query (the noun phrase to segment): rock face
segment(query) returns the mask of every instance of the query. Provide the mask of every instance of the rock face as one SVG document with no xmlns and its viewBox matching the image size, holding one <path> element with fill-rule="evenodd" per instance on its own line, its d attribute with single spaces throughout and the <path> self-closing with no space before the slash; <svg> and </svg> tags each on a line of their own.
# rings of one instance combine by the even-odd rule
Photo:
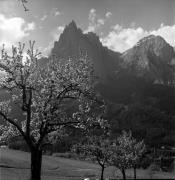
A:
<svg viewBox="0 0 175 180">
<path fill-rule="evenodd" d="M 170 46 L 162 37 L 158 36 L 151 35 L 142 39 L 132 48 L 128 50 L 122 54 L 123 64 L 129 71 L 131 71 L 139 76 L 143 76 L 149 79 L 154 81 L 160 83 L 168 84 L 173 83 L 174 74 L 175 70 L 174 63 L 175 53 L 173 47 Z"/>
<path fill-rule="evenodd" d="M 65 59 L 70 57 L 74 57 L 74 59 L 75 59 L 82 55 L 87 56 L 91 59 L 94 65 L 95 72 L 96 72 L 102 82 L 104 83 L 108 81 L 113 77 L 113 72 L 117 69 L 119 68 L 119 59 L 120 53 L 114 52 L 105 47 L 103 47 L 97 35 L 93 33 L 83 34 L 83 32 L 78 28 L 77 27 L 74 21 L 73 21 L 68 25 L 66 26 L 63 32 L 60 36 L 59 41 L 56 41 L 52 50 L 51 54 L 57 55 L 58 59 Z"/>
</svg>

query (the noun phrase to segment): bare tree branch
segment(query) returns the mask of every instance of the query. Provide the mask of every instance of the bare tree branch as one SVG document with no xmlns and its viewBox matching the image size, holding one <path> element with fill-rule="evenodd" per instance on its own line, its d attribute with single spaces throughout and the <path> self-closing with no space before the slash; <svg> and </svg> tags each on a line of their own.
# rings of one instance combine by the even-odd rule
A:
<svg viewBox="0 0 175 180">
<path fill-rule="evenodd" d="M 26 7 L 26 5 L 28 2 L 28 0 L 19 0 L 22 4 L 23 7 L 26 12 L 30 10 Z"/>
<path fill-rule="evenodd" d="M 77 124 L 81 122 L 79 121 L 70 121 L 66 122 L 53 122 L 48 124 L 48 126 L 51 126 L 49 127 L 54 126 L 65 126 L 71 124 Z"/>
<path fill-rule="evenodd" d="M 9 118 L 2 112 L 0 110 L 0 115 L 7 121 L 11 124 L 15 126 L 24 138 L 26 138 L 26 136 L 22 129 L 16 122 Z"/>
</svg>

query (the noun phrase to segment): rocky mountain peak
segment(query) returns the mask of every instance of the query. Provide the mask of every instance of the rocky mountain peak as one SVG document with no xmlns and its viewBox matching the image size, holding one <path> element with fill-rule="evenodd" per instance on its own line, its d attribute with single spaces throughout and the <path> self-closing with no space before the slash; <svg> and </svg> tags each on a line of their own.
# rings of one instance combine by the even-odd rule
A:
<svg viewBox="0 0 175 180">
<path fill-rule="evenodd" d="M 55 54 L 56 55 L 60 58 L 67 57 L 72 55 L 72 56 L 76 55 L 78 50 L 77 47 L 79 41 L 82 35 L 82 32 L 80 28 L 78 28 L 74 20 L 67 25 L 66 25 L 64 30 L 61 34 L 59 40 L 54 42 L 54 46 L 51 52 L 51 54 Z M 71 50 L 70 51 L 70 52 L 67 51 Z"/>
<path fill-rule="evenodd" d="M 74 35 L 77 34 L 81 34 L 82 33 L 81 29 L 78 28 L 74 20 L 73 20 L 67 25 L 66 25 L 64 30 L 63 33 L 67 35 L 68 34 Z"/>
<path fill-rule="evenodd" d="M 150 35 L 150 36 L 145 37 L 137 42 L 137 44 L 132 48 L 123 53 L 123 55 L 122 55 L 125 61 L 129 63 L 136 60 L 136 59 L 142 61 L 149 61 L 148 55 L 153 54 L 158 57 L 159 57 L 164 61 L 168 62 L 169 64 L 172 60 L 174 56 L 175 58 L 175 53 L 173 47 L 168 44 L 161 36 Z"/>
<path fill-rule="evenodd" d="M 73 28 L 77 29 L 77 26 L 74 20 L 73 20 L 67 25 L 69 28 Z"/>
<path fill-rule="evenodd" d="M 142 39 L 133 47 L 135 50 L 136 51 L 141 51 L 146 53 L 151 52 L 158 56 L 170 56 L 170 57 L 174 55 L 174 52 L 173 47 L 172 47 L 160 36 L 151 35 L 149 36 L 148 36 Z M 168 57 L 167 61 L 169 59 Z"/>
<path fill-rule="evenodd" d="M 77 26 L 74 20 L 68 25 L 66 26 L 63 32 L 60 36 L 59 40 L 55 42 L 51 54 L 55 54 L 59 59 L 67 59 L 67 57 L 78 57 L 81 55 L 88 55 L 89 58 L 92 59 L 96 73 L 105 81 L 106 81 L 107 77 L 111 76 L 111 75 L 115 68 L 115 61 L 117 62 L 119 56 L 118 53 L 113 52 L 105 47 L 104 48 L 102 44 L 99 39 L 99 38 L 95 33 L 91 32 L 84 34 L 81 29 L 77 27 Z M 72 59 L 76 59 L 78 58 L 74 58 Z"/>
<path fill-rule="evenodd" d="M 140 76 L 145 76 L 155 80 L 159 79 L 161 83 L 163 78 L 164 80 L 162 81 L 168 81 L 173 74 L 174 68 L 175 67 L 171 67 L 172 62 L 175 57 L 175 53 L 173 47 L 168 44 L 161 36 L 150 35 L 150 36 L 144 38 L 139 41 L 138 42 L 135 46 L 124 53 L 123 52 L 122 59 L 123 57 L 124 66 L 128 68 Z"/>
<path fill-rule="evenodd" d="M 153 43 L 157 43 L 160 42 L 158 43 L 162 42 L 165 43 L 166 41 L 160 36 L 152 35 L 148 35 L 150 36 L 147 36 L 138 41 L 137 45 L 144 44 L 142 43 L 147 43 L 151 44 Z"/>
</svg>

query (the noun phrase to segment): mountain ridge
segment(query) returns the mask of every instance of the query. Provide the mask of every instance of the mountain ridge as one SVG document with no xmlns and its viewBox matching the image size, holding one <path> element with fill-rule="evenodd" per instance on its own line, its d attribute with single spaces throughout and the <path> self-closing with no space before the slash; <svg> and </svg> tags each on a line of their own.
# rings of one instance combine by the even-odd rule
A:
<svg viewBox="0 0 175 180">
<path fill-rule="evenodd" d="M 55 41 L 54 46 L 51 51 L 51 54 L 55 54 L 59 58 L 65 59 L 71 57 L 78 58 L 80 54 L 88 55 L 92 60 L 94 64 L 94 68 L 102 83 L 108 83 L 111 79 L 115 79 L 116 74 L 121 68 L 127 69 L 133 73 L 137 76 L 142 76 L 146 79 L 148 75 L 148 80 L 154 81 L 160 83 L 170 83 L 174 82 L 174 65 L 175 53 L 174 48 L 167 43 L 161 36 L 150 35 L 139 40 L 134 46 L 123 53 L 113 51 L 104 46 L 100 41 L 98 36 L 95 33 L 91 32 L 84 34 L 81 29 L 77 27 L 75 21 L 73 21 L 66 26 L 58 41 Z M 171 73 L 167 75 L 169 77 L 165 77 L 167 72 L 171 71 Z M 169 81 L 168 79 L 172 79 Z"/>
</svg>

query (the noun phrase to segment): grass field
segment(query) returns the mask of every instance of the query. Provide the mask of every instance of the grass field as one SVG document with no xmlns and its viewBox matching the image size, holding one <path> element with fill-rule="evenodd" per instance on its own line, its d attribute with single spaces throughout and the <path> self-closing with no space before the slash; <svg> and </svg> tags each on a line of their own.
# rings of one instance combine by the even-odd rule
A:
<svg viewBox="0 0 175 180">
<path fill-rule="evenodd" d="M 82 161 L 80 161 L 50 156 L 43 156 L 42 173 L 42 180 L 82 180 L 89 177 L 91 179 L 95 179 L 100 176 L 99 175 L 99 166 L 95 164 Z M 0 148 L 0 180 L 28 180 L 30 175 L 30 154 L 25 152 L 12 150 L 5 148 Z M 153 174 L 150 173 L 148 168 L 147 170 L 138 170 L 138 178 L 144 178 L 151 179 L 149 178 L 170 179 L 174 179 L 175 177 L 175 172 L 171 173 L 167 173 L 157 172 Z M 108 178 L 121 178 L 121 175 L 119 171 L 116 172 L 116 168 L 110 167 L 106 169 L 105 173 L 105 177 Z M 132 170 L 127 170 L 127 177 L 131 179 L 133 177 L 133 173 Z"/>
</svg>

